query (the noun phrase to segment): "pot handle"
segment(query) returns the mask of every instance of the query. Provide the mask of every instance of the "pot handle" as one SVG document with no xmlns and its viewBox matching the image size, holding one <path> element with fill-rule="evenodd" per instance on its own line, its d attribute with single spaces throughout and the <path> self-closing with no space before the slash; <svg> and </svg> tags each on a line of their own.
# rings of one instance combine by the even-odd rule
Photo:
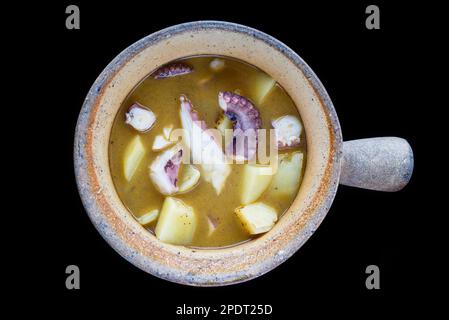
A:
<svg viewBox="0 0 449 320">
<path fill-rule="evenodd" d="M 344 185 L 373 190 L 392 192 L 398 191 L 407 185 L 411 177 L 414 164 L 413 152 L 408 142 L 404 139 L 396 137 L 380 137 L 378 138 L 372 138 L 347 141 L 343 143 L 343 148 L 342 167 L 340 179 L 340 184 Z"/>
</svg>

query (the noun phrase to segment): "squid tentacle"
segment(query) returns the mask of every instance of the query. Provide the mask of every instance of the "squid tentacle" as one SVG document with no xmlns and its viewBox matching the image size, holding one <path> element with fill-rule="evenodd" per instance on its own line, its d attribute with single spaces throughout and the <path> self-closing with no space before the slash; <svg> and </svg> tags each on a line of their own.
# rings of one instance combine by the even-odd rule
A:
<svg viewBox="0 0 449 320">
<path fill-rule="evenodd" d="M 193 69 L 192 67 L 186 64 L 181 62 L 176 62 L 178 63 L 174 63 L 168 64 L 163 66 L 158 69 L 152 74 L 154 79 L 160 79 L 183 75 L 190 73 L 194 70 Z"/>
</svg>

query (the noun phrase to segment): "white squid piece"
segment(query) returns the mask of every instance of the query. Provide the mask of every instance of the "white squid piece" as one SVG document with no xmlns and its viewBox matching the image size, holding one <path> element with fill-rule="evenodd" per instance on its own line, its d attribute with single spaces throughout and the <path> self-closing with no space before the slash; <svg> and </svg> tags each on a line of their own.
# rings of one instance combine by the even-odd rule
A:
<svg viewBox="0 0 449 320">
<path fill-rule="evenodd" d="M 181 96 L 180 117 L 184 133 L 183 141 L 189 149 L 194 164 L 198 164 L 202 170 L 202 175 L 205 181 L 212 184 L 217 194 L 220 194 L 231 171 L 231 167 L 226 161 L 225 156 L 220 145 L 216 142 L 217 138 L 213 136 L 207 130 L 205 122 L 200 120 L 190 101 L 185 96 Z"/>
<path fill-rule="evenodd" d="M 125 115 L 125 123 L 131 126 L 136 130 L 140 132 L 145 132 L 151 129 L 154 124 L 156 120 L 155 114 L 148 108 L 136 102 L 128 109 Z"/>
</svg>

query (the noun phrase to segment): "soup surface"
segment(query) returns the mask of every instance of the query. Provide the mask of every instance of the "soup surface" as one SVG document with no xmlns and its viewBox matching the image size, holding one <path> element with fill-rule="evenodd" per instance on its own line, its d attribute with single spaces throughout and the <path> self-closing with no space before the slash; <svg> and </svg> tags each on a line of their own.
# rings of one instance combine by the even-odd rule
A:
<svg viewBox="0 0 449 320">
<path fill-rule="evenodd" d="M 285 91 L 264 72 L 246 63 L 226 57 L 208 56 L 195 56 L 176 61 L 178 67 L 159 70 L 160 77 L 151 74 L 132 91 L 121 107 L 114 121 L 110 137 L 109 154 L 111 174 L 118 194 L 123 203 L 139 222 L 162 241 L 175 244 L 197 247 L 216 247 L 232 245 L 248 240 L 270 229 L 278 218 L 289 208 L 298 191 L 304 170 L 306 155 L 306 144 L 300 116 L 294 103 Z M 170 140 L 170 129 L 183 128 L 180 113 L 180 96 L 188 99 L 208 128 L 217 128 L 217 122 L 231 129 L 239 120 L 229 112 L 225 114 L 219 103 L 219 92 L 229 92 L 248 99 L 258 111 L 262 129 L 278 128 L 276 137 L 280 155 L 276 174 L 262 176 L 257 172 L 263 166 L 244 164 L 230 164 L 227 175 L 219 191 L 211 179 L 207 180 L 204 167 L 198 164 L 188 167 L 183 162 L 179 166 L 176 179 L 171 181 L 170 190 L 164 190 L 155 180 L 158 176 L 150 176 L 150 168 L 158 156 L 176 147 L 176 143 Z M 136 103 L 142 108 L 143 116 L 135 123 L 128 121 L 132 107 Z M 189 176 L 194 183 L 182 192 L 176 190 Z M 288 140 L 279 141 L 282 136 Z M 145 128 L 150 123 L 151 129 Z M 198 172 L 200 176 L 196 182 Z M 145 114 L 149 109 L 151 113 Z"/>
</svg>

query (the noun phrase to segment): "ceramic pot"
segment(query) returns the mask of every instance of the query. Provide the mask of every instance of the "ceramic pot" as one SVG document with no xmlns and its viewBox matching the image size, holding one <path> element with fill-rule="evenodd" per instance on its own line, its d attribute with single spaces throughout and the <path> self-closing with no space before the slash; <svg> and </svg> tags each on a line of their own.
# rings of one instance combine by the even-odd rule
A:
<svg viewBox="0 0 449 320">
<path fill-rule="evenodd" d="M 173 26 L 150 35 L 133 44 L 116 57 L 103 71 L 90 89 L 79 116 L 74 146 L 74 160 L 77 183 L 84 206 L 92 222 L 103 237 L 117 252 L 134 265 L 155 276 L 178 283 L 200 286 L 215 286 L 233 284 L 257 277 L 273 269 L 294 254 L 316 230 L 328 212 L 340 183 L 370 189 L 386 191 L 396 191 L 407 185 L 413 169 L 413 155 L 409 144 L 401 138 L 378 138 L 343 142 L 339 121 L 331 100 L 320 81 L 307 64 L 293 51 L 284 44 L 270 36 L 252 28 L 231 23 L 215 21 L 200 21 Z M 139 224 L 127 210 L 117 195 L 110 173 L 108 154 L 108 142 L 114 118 L 122 103 L 130 92 L 155 69 L 168 62 L 183 57 L 203 54 L 229 56 L 249 63 L 263 70 L 274 78 L 287 92 L 296 104 L 303 121 L 307 142 L 307 163 L 301 187 L 292 205 L 269 232 L 251 241 L 234 246 L 218 249 L 196 249 L 163 243 Z"/>
</svg>

